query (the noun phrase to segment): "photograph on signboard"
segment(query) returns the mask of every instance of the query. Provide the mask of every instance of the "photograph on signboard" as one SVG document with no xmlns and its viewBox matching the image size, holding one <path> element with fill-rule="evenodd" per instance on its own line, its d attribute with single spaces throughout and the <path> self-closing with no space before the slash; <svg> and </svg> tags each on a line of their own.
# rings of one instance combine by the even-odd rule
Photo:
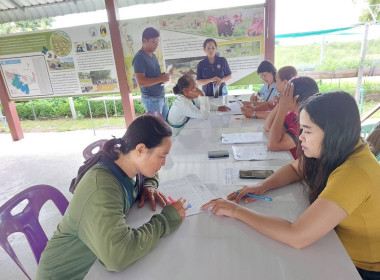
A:
<svg viewBox="0 0 380 280">
<path fill-rule="evenodd" d="M 61 70 L 71 70 L 75 68 L 73 57 L 69 57 L 67 58 L 61 58 L 48 60 L 49 69 L 50 71 Z"/>
<path fill-rule="evenodd" d="M 101 71 L 79 72 L 78 75 L 79 79 L 82 93 L 101 92 L 117 91 L 118 89 L 116 74 L 109 70 L 99 70 Z"/>
</svg>

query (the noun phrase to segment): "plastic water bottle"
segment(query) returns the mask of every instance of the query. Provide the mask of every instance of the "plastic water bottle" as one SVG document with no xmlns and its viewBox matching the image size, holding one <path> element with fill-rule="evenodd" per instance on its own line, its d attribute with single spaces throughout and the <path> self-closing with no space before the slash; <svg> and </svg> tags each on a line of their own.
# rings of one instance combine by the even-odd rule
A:
<svg viewBox="0 0 380 280">
<path fill-rule="evenodd" d="M 223 88 L 222 88 L 223 104 L 224 105 L 226 106 L 227 104 L 227 98 L 228 90 L 226 85 L 224 84 Z"/>
</svg>

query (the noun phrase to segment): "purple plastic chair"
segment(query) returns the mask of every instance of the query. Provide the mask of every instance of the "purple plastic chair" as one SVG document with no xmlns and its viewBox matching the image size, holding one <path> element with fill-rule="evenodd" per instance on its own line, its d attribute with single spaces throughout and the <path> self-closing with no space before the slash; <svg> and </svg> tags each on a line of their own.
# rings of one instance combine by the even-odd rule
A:
<svg viewBox="0 0 380 280">
<path fill-rule="evenodd" d="M 152 115 L 160 118 L 163 120 L 165 120 L 164 116 L 160 113 L 156 111 L 152 110 L 154 111 L 150 111 L 146 114 L 148 115 Z"/>
<path fill-rule="evenodd" d="M 103 149 L 104 144 L 109 140 L 106 139 L 101 139 L 92 143 L 85 148 L 83 152 L 83 156 L 85 159 L 86 160 L 90 158 L 98 152 Z M 97 148 L 99 149 L 95 151 L 95 152 L 93 151 Z"/>
<path fill-rule="evenodd" d="M 17 194 L 0 207 L 0 244 L 13 260 L 29 279 L 31 279 L 26 272 L 8 241 L 8 236 L 16 232 L 20 232 L 24 234 L 33 252 L 36 262 L 39 263 L 40 257 L 42 252 L 46 246 L 48 239 L 44 231 L 39 222 L 38 218 L 41 207 L 49 200 L 53 201 L 63 216 L 63 214 L 68 206 L 68 202 L 64 195 L 58 190 L 51 186 L 45 185 L 35 185 Z M 14 215 L 10 214 L 12 210 L 25 199 L 29 202 L 22 211 Z"/>
</svg>

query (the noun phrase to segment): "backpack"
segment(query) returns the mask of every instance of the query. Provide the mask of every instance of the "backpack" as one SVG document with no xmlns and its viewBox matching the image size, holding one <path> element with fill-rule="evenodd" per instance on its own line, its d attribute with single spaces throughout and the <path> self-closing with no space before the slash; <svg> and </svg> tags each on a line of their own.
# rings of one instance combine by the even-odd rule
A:
<svg viewBox="0 0 380 280">
<path fill-rule="evenodd" d="M 86 172 L 90 169 L 96 164 L 102 161 L 103 157 L 103 153 L 101 150 L 90 158 L 86 160 L 85 160 L 83 165 L 79 167 L 78 172 L 76 177 L 72 179 L 69 189 L 70 192 L 73 193 L 78 184 Z M 140 173 L 138 173 L 136 177 L 136 183 L 138 187 L 138 195 L 140 195 L 143 187 L 144 185 L 144 176 Z M 111 172 L 117 177 L 121 184 L 125 187 L 125 186 L 124 182 L 120 180 L 118 175 L 114 173 L 114 171 L 110 169 Z M 128 194 L 129 192 L 127 188 Z M 109 168 L 107 165 L 106 166 Z"/>
</svg>

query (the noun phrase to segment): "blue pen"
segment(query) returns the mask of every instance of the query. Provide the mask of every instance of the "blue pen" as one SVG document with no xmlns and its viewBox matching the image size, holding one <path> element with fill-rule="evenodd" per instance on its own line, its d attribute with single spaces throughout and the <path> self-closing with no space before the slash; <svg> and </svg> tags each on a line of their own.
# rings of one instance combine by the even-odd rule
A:
<svg viewBox="0 0 380 280">
<path fill-rule="evenodd" d="M 264 200 L 273 201 L 273 199 L 269 197 L 263 196 L 259 196 L 248 193 L 244 196 L 247 196 L 252 197 Z M 241 192 L 237 191 L 236 190 L 236 194 L 238 194 Z"/>
</svg>

